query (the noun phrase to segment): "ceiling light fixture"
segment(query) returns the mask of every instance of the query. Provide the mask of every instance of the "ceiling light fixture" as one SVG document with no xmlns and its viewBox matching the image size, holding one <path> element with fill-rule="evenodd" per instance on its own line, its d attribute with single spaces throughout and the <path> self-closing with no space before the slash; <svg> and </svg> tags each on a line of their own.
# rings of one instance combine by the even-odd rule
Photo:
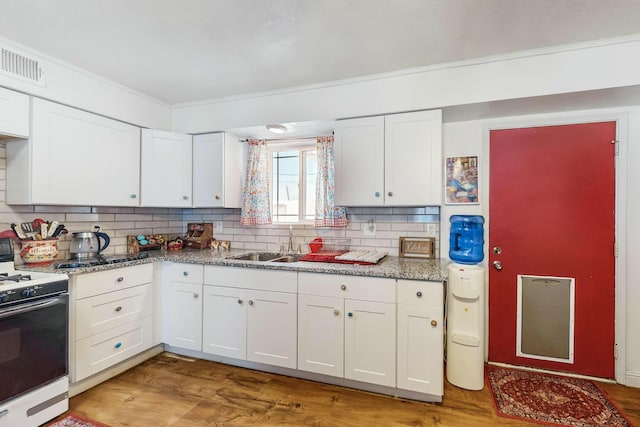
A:
<svg viewBox="0 0 640 427">
<path fill-rule="evenodd" d="M 286 133 L 288 129 L 285 126 L 276 124 L 269 124 L 271 125 L 266 125 L 267 130 L 268 130 L 273 133 L 280 134 Z"/>
</svg>

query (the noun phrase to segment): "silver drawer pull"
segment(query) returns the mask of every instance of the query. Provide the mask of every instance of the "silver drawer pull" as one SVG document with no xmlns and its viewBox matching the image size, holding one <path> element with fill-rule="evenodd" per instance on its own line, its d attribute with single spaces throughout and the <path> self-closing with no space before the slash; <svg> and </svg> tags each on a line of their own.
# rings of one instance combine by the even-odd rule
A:
<svg viewBox="0 0 640 427">
<path fill-rule="evenodd" d="M 199 294 L 197 293 L 193 293 L 193 297 L 196 298 L 200 297 L 199 296 Z"/>
<path fill-rule="evenodd" d="M 124 277 L 121 276 L 117 278 L 117 282 L 119 283 L 124 281 Z"/>
<path fill-rule="evenodd" d="M 420 291 L 419 290 L 416 294 L 416 295 L 418 298 L 422 297 L 422 292 Z"/>
<path fill-rule="evenodd" d="M 340 286 L 341 290 L 345 291 L 347 289 L 346 284 L 345 286 L 344 284 Z"/>
<path fill-rule="evenodd" d="M 238 304 L 242 304 L 243 302 L 243 300 L 242 299 L 238 299 L 237 302 Z"/>
<path fill-rule="evenodd" d="M 248 304 L 252 306 L 254 303 L 252 300 L 249 300 Z"/>
<path fill-rule="evenodd" d="M 183 276 L 188 276 L 189 273 L 187 271 L 183 271 Z"/>
<path fill-rule="evenodd" d="M 333 313 L 335 313 L 333 314 L 337 316 L 341 313 L 340 312 L 338 309 L 334 309 Z"/>
<path fill-rule="evenodd" d="M 116 307 L 115 310 L 116 312 L 120 312 L 122 309 L 122 307 L 120 306 Z"/>
</svg>

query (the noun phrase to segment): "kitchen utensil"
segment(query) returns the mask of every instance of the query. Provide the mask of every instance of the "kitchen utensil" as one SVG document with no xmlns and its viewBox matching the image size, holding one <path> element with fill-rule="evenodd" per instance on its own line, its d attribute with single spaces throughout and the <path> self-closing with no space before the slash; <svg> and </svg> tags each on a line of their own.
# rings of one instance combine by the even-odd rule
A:
<svg viewBox="0 0 640 427">
<path fill-rule="evenodd" d="M 52 237 L 57 238 L 63 231 L 67 231 L 65 229 L 65 226 L 62 224 L 58 224 L 50 235 Z M 52 223 L 52 229 L 53 227 L 53 226 L 56 222 L 54 220 L 54 223 Z"/>
<path fill-rule="evenodd" d="M 48 226 L 50 226 L 46 223 L 42 224 L 40 224 L 40 236 L 43 238 L 41 239 L 46 239 L 48 236 Z"/>
<path fill-rule="evenodd" d="M 74 232 L 70 245 L 69 251 L 71 259 L 88 259 L 97 258 L 102 251 L 107 248 L 110 242 L 109 236 L 105 233 L 99 232 L 99 227 L 95 227 L 97 231 L 93 232 Z M 100 244 L 100 239 L 103 239 L 103 245 Z"/>
<path fill-rule="evenodd" d="M 10 226 L 16 234 L 17 236 L 20 240 L 24 240 L 28 238 L 27 237 L 26 235 L 18 225 L 14 223 L 13 222 Z"/>
</svg>

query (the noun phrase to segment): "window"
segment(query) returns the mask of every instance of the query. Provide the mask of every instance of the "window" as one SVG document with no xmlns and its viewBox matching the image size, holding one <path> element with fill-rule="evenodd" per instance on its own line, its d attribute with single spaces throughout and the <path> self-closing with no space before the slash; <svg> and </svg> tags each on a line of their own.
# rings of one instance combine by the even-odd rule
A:
<svg viewBox="0 0 640 427">
<path fill-rule="evenodd" d="M 315 196 L 317 165 L 316 144 L 296 142 L 298 143 L 279 143 L 273 144 L 269 151 L 271 156 L 271 187 L 272 219 L 274 223 L 281 223 L 310 222 L 314 220 L 315 214 Z"/>
</svg>

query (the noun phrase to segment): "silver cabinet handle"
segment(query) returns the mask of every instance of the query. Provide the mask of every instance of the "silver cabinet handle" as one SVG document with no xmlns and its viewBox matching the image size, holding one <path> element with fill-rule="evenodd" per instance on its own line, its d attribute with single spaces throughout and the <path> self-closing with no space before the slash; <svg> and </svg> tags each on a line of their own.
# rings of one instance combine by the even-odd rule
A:
<svg viewBox="0 0 640 427">
<path fill-rule="evenodd" d="M 124 281 L 124 277 L 121 276 L 117 278 L 116 281 L 119 283 Z"/>
<path fill-rule="evenodd" d="M 333 314 L 337 316 L 341 313 L 340 312 L 338 309 L 334 309 L 333 313 L 335 313 Z"/>
<path fill-rule="evenodd" d="M 187 271 L 183 271 L 183 276 L 188 276 L 189 273 Z"/>
<path fill-rule="evenodd" d="M 130 198 L 133 199 L 137 198 L 137 195 L 135 194 L 130 194 Z"/>
<path fill-rule="evenodd" d="M 420 291 L 419 290 L 416 294 L 417 297 L 420 298 L 422 297 L 422 292 Z"/>
<path fill-rule="evenodd" d="M 215 195 L 215 200 L 219 200 L 222 198 L 218 195 Z"/>
<path fill-rule="evenodd" d="M 188 200 L 188 196 L 184 195 L 182 197 L 183 200 Z"/>
<path fill-rule="evenodd" d="M 353 313 L 351 312 L 350 312 L 346 315 L 351 318 L 353 317 Z"/>
<path fill-rule="evenodd" d="M 375 192 L 374 194 L 376 198 L 380 197 L 380 192 Z"/>
<path fill-rule="evenodd" d="M 242 304 L 243 302 L 243 300 L 242 299 L 238 299 L 237 302 L 238 304 Z"/>
<path fill-rule="evenodd" d="M 197 293 L 193 293 L 193 297 L 196 298 L 200 297 L 199 296 L 199 294 Z"/>
<path fill-rule="evenodd" d="M 248 304 L 252 306 L 253 304 L 254 306 L 254 302 L 251 300 L 249 300 Z"/>
<path fill-rule="evenodd" d="M 499 271 L 502 270 L 503 267 L 501 262 L 497 260 L 495 261 L 493 261 L 492 265 L 493 265 L 495 269 Z"/>
<path fill-rule="evenodd" d="M 344 284 L 340 286 L 341 290 L 345 291 L 347 289 L 346 284 L 345 286 Z"/>
<path fill-rule="evenodd" d="M 120 306 L 116 307 L 115 310 L 116 312 L 120 312 L 122 309 L 122 307 Z"/>
<path fill-rule="evenodd" d="M 388 194 L 389 197 L 392 197 L 393 196 L 393 192 L 389 191 Z"/>
</svg>

